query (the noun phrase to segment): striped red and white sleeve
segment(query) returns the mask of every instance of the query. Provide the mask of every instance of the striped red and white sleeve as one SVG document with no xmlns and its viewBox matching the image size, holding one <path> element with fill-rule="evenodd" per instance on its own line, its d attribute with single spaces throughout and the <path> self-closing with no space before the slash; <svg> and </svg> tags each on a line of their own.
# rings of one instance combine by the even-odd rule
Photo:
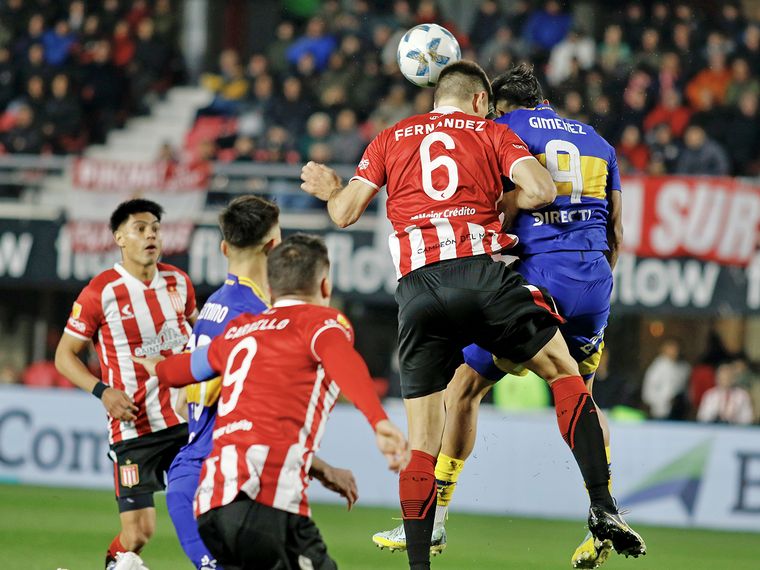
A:
<svg viewBox="0 0 760 570">
<path fill-rule="evenodd" d="M 103 319 L 103 312 L 101 298 L 101 291 L 95 287 L 90 283 L 81 291 L 77 299 L 74 303 L 65 327 L 64 332 L 84 341 L 92 339 L 95 335 Z"/>
<path fill-rule="evenodd" d="M 371 141 L 365 150 L 360 161 L 357 166 L 354 175 L 350 180 L 359 180 L 371 186 L 377 191 L 387 182 L 387 175 L 385 161 L 385 131 L 383 131 Z"/>
<path fill-rule="evenodd" d="M 343 393 L 365 416 L 373 429 L 380 420 L 388 419 L 375 389 L 365 361 L 353 347 L 353 335 L 347 320 L 340 314 L 334 322 L 320 322 L 312 329 L 311 342 L 312 353 L 322 365 L 328 378 L 335 382 Z M 347 326 L 340 322 L 341 318 Z"/>
</svg>

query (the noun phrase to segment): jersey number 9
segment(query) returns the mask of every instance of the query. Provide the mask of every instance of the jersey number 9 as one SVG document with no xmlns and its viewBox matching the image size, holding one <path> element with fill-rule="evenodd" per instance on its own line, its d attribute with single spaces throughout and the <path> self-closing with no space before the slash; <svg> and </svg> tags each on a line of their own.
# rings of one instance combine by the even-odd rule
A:
<svg viewBox="0 0 760 570">
<path fill-rule="evenodd" d="M 571 203 L 580 203 L 583 190 L 583 182 L 580 151 L 574 144 L 568 141 L 555 139 L 548 142 L 545 147 L 546 167 L 553 179 L 557 183 L 571 183 Z M 568 169 L 560 169 L 559 162 L 559 154 L 562 153 L 568 156 Z"/>
</svg>

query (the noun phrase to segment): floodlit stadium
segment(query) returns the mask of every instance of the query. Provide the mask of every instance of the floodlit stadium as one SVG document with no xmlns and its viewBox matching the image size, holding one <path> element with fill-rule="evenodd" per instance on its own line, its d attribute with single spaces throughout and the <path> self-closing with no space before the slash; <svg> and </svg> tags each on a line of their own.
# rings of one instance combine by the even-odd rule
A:
<svg viewBox="0 0 760 570">
<path fill-rule="evenodd" d="M 643 568 L 657 570 L 756 569 L 760 554 L 760 1 L 426 0 L 0 0 L 0 549 L 4 568 L 29 570 L 230 568 L 465 569 Z"/>
</svg>

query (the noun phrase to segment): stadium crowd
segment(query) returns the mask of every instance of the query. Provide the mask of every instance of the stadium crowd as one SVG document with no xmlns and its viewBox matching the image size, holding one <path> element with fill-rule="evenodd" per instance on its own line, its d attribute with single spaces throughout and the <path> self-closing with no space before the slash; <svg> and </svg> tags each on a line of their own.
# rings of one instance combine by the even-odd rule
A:
<svg viewBox="0 0 760 570">
<path fill-rule="evenodd" d="M 467 30 L 456 24 L 463 3 L 431 0 L 382 2 L 326 0 L 301 21 L 284 15 L 267 50 L 244 59 L 231 48 L 221 54 L 217 69 L 203 77 L 202 83 L 216 94 L 212 103 L 199 111 L 198 127 L 205 133 L 203 154 L 225 161 L 299 162 L 306 159 L 351 163 L 358 159 L 368 139 L 405 116 L 431 108 L 431 91 L 416 88 L 403 79 L 396 64 L 396 45 L 406 29 L 421 22 L 438 21 L 457 36 L 465 57 L 480 61 L 493 77 L 522 59 L 532 61 L 543 78 L 547 98 L 563 115 L 590 123 L 616 147 L 622 173 L 733 175 L 757 175 L 760 171 L 760 122 L 757 109 L 760 92 L 760 21 L 742 13 L 739 4 L 731 1 L 716 3 L 715 13 L 703 13 L 688 2 L 654 2 L 648 11 L 638 1 L 597 11 L 594 25 L 574 19 L 571 7 L 555 0 L 540 2 L 483 0 L 470 6 L 476 12 Z"/>
<path fill-rule="evenodd" d="M 148 113 L 150 104 L 157 96 L 182 79 L 182 60 L 176 47 L 177 17 L 170 0 L 105 0 L 101 2 L 38 0 L 2 0 L 0 4 L 0 153 L 79 153 L 90 143 L 103 143 L 109 129 L 123 125 L 129 116 Z"/>
</svg>

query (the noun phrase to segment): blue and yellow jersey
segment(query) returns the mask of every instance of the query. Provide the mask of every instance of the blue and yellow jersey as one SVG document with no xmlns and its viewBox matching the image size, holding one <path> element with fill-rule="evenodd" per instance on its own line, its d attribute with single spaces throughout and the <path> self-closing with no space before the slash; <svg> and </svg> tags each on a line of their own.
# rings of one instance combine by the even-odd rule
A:
<svg viewBox="0 0 760 570">
<path fill-rule="evenodd" d="M 559 251 L 607 251 L 608 198 L 610 191 L 621 191 L 621 184 L 614 148 L 591 127 L 581 122 L 562 118 L 549 106 L 544 105 L 531 109 L 519 109 L 505 115 L 495 121 L 507 125 L 523 139 L 530 151 L 550 172 L 557 188 L 557 197 L 551 205 L 535 211 L 520 211 L 510 231 L 519 237 L 517 253 L 525 255 Z"/>
<path fill-rule="evenodd" d="M 259 314 L 269 307 L 263 292 L 253 281 L 230 273 L 222 286 L 211 295 L 201 310 L 188 345 L 189 350 L 209 344 L 213 338 L 224 332 L 228 322 L 243 313 Z M 212 434 L 218 399 L 221 387 L 221 378 L 216 379 L 191 385 L 186 388 L 189 408 L 188 420 L 189 438 L 188 444 L 179 453 L 186 459 L 205 459 L 212 449 Z"/>
</svg>

